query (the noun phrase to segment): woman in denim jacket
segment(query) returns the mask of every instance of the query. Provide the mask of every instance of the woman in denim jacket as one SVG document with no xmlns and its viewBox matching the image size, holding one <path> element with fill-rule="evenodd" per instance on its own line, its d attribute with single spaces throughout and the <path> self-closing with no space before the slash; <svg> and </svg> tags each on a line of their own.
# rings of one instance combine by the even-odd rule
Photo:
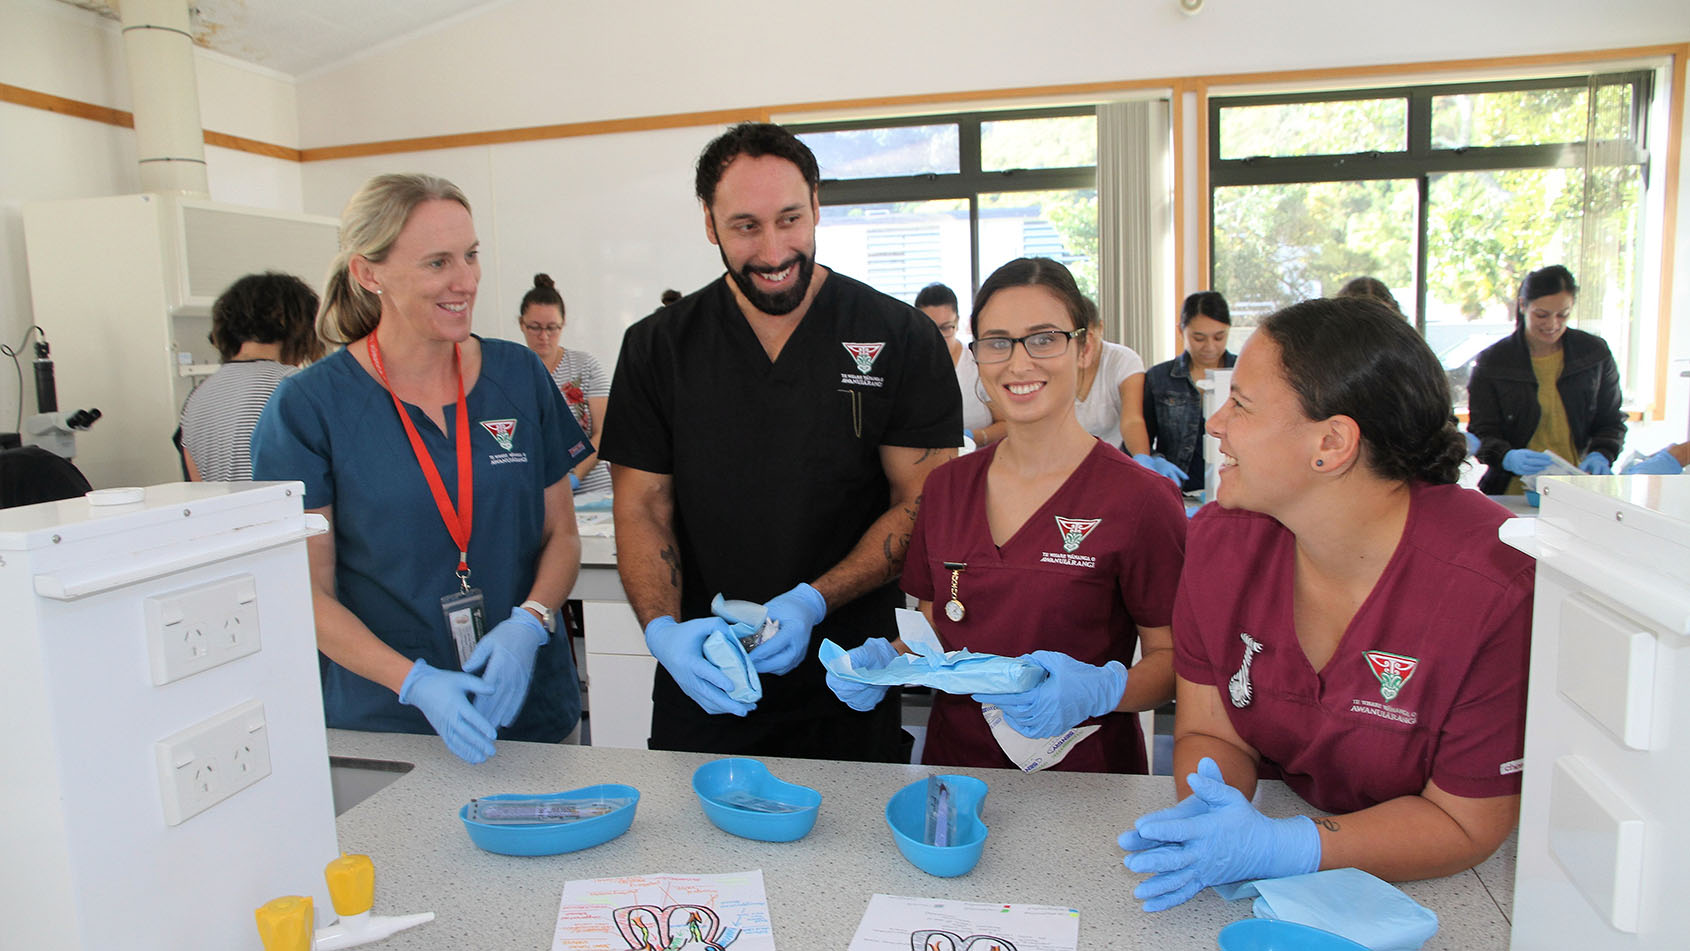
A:
<svg viewBox="0 0 1690 951">
<path fill-rule="evenodd" d="M 1607 474 L 1622 450 L 1626 429 L 1616 363 L 1606 343 L 1599 337 L 1566 326 L 1578 289 L 1572 274 L 1562 265 L 1551 265 L 1527 275 L 1516 300 L 1517 332 L 1479 354 L 1469 384 L 1470 431 L 1481 443 L 1474 456 L 1489 467 L 1478 486 L 1486 494 L 1521 494 L 1519 477 L 1539 473 L 1549 465 L 1552 451 L 1592 474 Z"/>
<path fill-rule="evenodd" d="M 1233 367 L 1237 357 L 1226 348 L 1231 322 L 1228 304 L 1220 292 L 1202 291 L 1187 296 L 1181 309 L 1181 323 L 1184 352 L 1176 359 L 1157 364 L 1146 373 L 1143 412 L 1151 443 L 1151 453 L 1168 461 L 1186 474 L 1180 488 L 1185 492 L 1200 491 L 1204 485 L 1202 442 L 1204 421 L 1201 395 L 1194 384 L 1213 370 Z"/>
</svg>

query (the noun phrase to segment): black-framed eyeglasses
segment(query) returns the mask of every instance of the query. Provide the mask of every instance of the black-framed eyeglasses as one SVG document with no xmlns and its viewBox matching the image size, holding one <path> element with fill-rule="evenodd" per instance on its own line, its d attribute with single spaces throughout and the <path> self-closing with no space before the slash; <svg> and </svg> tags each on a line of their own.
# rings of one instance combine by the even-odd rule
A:
<svg viewBox="0 0 1690 951">
<path fill-rule="evenodd" d="M 1056 357 L 1066 352 L 1069 341 L 1086 333 L 1086 327 L 1070 331 L 1046 330 L 1020 337 L 989 337 L 977 338 L 969 344 L 977 363 L 990 364 L 1005 362 L 1009 359 L 1015 345 L 1020 342 L 1030 357 L 1040 359 Z"/>
<path fill-rule="evenodd" d="M 545 325 L 529 323 L 523 323 L 523 328 L 531 333 L 540 334 L 551 334 L 560 333 L 563 328 L 563 324 L 551 325 Z"/>
</svg>

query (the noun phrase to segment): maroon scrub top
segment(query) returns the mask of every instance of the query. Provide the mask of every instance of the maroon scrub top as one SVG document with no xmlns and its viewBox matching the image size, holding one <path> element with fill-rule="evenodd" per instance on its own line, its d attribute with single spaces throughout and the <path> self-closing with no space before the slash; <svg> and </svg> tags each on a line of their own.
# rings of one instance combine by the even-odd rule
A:
<svg viewBox="0 0 1690 951">
<path fill-rule="evenodd" d="M 1014 656 L 1041 649 L 1062 651 L 1083 662 L 1100 666 L 1113 659 L 1131 667 L 1139 627 L 1169 626 L 1183 557 L 1186 520 L 1180 495 L 1173 484 L 1100 441 L 1063 484 L 1001 547 L 993 543 L 986 515 L 986 478 L 996 445 L 948 462 L 927 477 L 901 583 L 914 598 L 933 602 L 934 625 L 943 647 Z M 927 764 L 1015 768 L 990 733 L 979 704 L 970 698 L 935 692 L 922 759 Z M 1112 713 L 1085 721 L 1101 728 L 1076 746 L 1055 770 L 1148 773 L 1148 762 L 1137 714 Z M 951 598 L 951 574 L 946 562 L 967 564 L 958 577 L 957 595 L 967 611 L 961 623 L 946 617 L 945 605 Z"/>
<path fill-rule="evenodd" d="M 1235 731 L 1263 756 L 1263 778 L 1280 778 L 1318 809 L 1345 814 L 1423 790 L 1429 779 L 1456 797 L 1483 798 L 1519 793 L 1535 562 L 1498 539 L 1498 528 L 1510 513 L 1479 493 L 1455 485 L 1413 485 L 1409 513 L 1398 548 L 1322 670 L 1315 672 L 1297 639 L 1293 617 L 1295 538 L 1280 523 L 1264 515 L 1208 505 L 1193 518 L 1174 625 L 1177 673 L 1192 682 L 1217 686 Z M 1246 635 L 1258 646 L 1245 668 Z"/>
</svg>

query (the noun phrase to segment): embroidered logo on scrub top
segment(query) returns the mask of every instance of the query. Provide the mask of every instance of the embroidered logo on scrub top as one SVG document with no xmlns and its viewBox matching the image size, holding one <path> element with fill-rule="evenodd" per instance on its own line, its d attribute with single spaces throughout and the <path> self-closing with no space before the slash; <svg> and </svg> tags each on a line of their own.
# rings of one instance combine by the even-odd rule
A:
<svg viewBox="0 0 1690 951">
<path fill-rule="evenodd" d="M 1252 702 L 1253 689 L 1250 679 L 1250 670 L 1254 656 L 1263 650 L 1263 646 L 1246 632 L 1240 632 L 1240 637 L 1245 647 L 1240 669 L 1228 680 L 1228 688 L 1231 701 L 1236 708 L 1246 707 Z"/>
<path fill-rule="evenodd" d="M 1418 659 L 1380 651 L 1366 651 L 1363 655 L 1380 684 L 1380 693 L 1384 700 L 1390 701 L 1396 698 L 1418 667 Z"/>
<path fill-rule="evenodd" d="M 855 364 L 858 373 L 841 373 L 840 383 L 856 386 L 882 387 L 885 381 L 881 376 L 868 375 L 885 346 L 884 342 L 863 343 L 841 342 Z"/>
<path fill-rule="evenodd" d="M 884 342 L 863 343 L 841 342 L 857 366 L 859 372 L 865 374 L 869 372 L 884 347 Z"/>
<path fill-rule="evenodd" d="M 1076 519 L 1056 516 L 1055 520 L 1062 540 L 1063 553 L 1045 551 L 1041 554 L 1040 563 L 1058 564 L 1090 569 L 1096 567 L 1096 560 L 1093 556 L 1075 553 L 1085 539 L 1100 523 L 1101 519 Z"/>
<path fill-rule="evenodd" d="M 499 420 L 486 420 L 480 421 L 480 425 L 495 439 L 501 449 L 508 451 L 512 449 L 514 433 L 517 423 L 516 419 L 501 419 Z"/>
<path fill-rule="evenodd" d="M 1067 518 L 1056 515 L 1055 519 L 1062 534 L 1064 551 L 1075 552 L 1084 540 L 1100 523 L 1101 519 L 1084 520 Z"/>
</svg>

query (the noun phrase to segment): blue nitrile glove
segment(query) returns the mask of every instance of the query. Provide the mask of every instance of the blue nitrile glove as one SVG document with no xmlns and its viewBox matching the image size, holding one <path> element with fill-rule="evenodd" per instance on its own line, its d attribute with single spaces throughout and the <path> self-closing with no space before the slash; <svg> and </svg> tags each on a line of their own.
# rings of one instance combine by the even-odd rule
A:
<svg viewBox="0 0 1690 951">
<path fill-rule="evenodd" d="M 1537 474 L 1550 466 L 1552 461 L 1548 453 L 1526 449 L 1511 449 L 1503 456 L 1502 464 L 1505 469 L 1518 475 L 1524 476 Z"/>
<path fill-rule="evenodd" d="M 1188 475 L 1163 457 L 1140 453 L 1132 456 L 1133 460 L 1143 466 L 1173 481 L 1176 486 L 1182 486 Z"/>
<path fill-rule="evenodd" d="M 572 471 L 568 475 L 571 491 L 576 492 L 580 490 L 581 486 L 581 478 Z"/>
<path fill-rule="evenodd" d="M 862 711 L 871 710 L 881 702 L 889 688 L 883 685 L 865 684 L 844 680 L 829 672 L 825 677 L 827 685 L 838 698 L 853 710 Z M 861 645 L 848 651 L 845 655 L 855 669 L 876 669 L 884 667 L 898 657 L 898 652 L 886 638 L 869 638 Z"/>
<path fill-rule="evenodd" d="M 1481 440 L 1476 436 L 1470 432 L 1463 431 L 1463 435 L 1465 439 L 1468 454 L 1473 455 L 1478 451 L 1481 445 Z"/>
<path fill-rule="evenodd" d="M 1121 662 L 1113 660 L 1101 667 L 1081 662 L 1062 652 L 1040 650 L 1020 658 L 1044 668 L 1049 675 L 1037 685 L 1023 692 L 1011 694 L 974 694 L 973 700 L 998 706 L 1006 723 L 1024 736 L 1035 738 L 1057 736 L 1087 719 L 1114 711 L 1125 690 L 1129 672 Z"/>
<path fill-rule="evenodd" d="M 1623 471 L 1625 475 L 1675 475 L 1684 473 L 1684 468 L 1671 453 L 1668 449 L 1663 449 L 1653 454 L 1634 462 Z"/>
<path fill-rule="evenodd" d="M 537 649 L 549 641 L 549 633 L 534 615 L 522 607 L 514 607 L 509 619 L 498 624 L 479 641 L 464 667 L 465 672 L 478 673 L 493 688 L 492 692 L 478 696 L 474 702 L 475 709 L 497 726 L 509 726 L 520 712 L 531 680 Z"/>
<path fill-rule="evenodd" d="M 1248 880 L 1304 874 L 1318 870 L 1322 847 L 1314 821 L 1305 816 L 1277 819 L 1265 817 L 1237 789 L 1225 783 L 1214 760 L 1204 756 L 1197 772 L 1187 777 L 1193 795 L 1209 808 L 1194 815 L 1171 816 L 1155 813 L 1140 818 L 1134 825 L 1140 838 L 1163 844 L 1129 855 L 1124 864 L 1135 873 L 1155 873 L 1136 888 L 1133 895 L 1145 901 L 1145 911 L 1160 911 L 1185 902 L 1204 887 Z"/>
<path fill-rule="evenodd" d="M 486 695 L 494 689 L 483 678 L 464 672 L 438 670 L 419 657 L 401 685 L 398 698 L 401 703 L 414 706 L 421 710 L 451 752 L 470 763 L 481 763 L 494 754 L 495 726 L 470 702 L 469 695 Z"/>
<path fill-rule="evenodd" d="M 1188 818 L 1205 813 L 1209 810 L 1208 804 L 1195 795 L 1189 795 L 1175 805 L 1146 815 L 1139 820 L 1141 822 L 1153 819 L 1179 819 Z M 1117 840 L 1119 847 L 1128 852 L 1136 852 L 1148 850 L 1164 844 L 1158 841 L 1145 838 L 1135 826 L 1120 833 Z"/>
<path fill-rule="evenodd" d="M 825 598 L 808 583 L 801 583 L 789 591 L 765 602 L 766 616 L 779 622 L 779 629 L 749 653 L 754 667 L 759 673 L 784 674 L 798 666 L 807 654 L 813 627 L 824 619 L 827 609 Z"/>
<path fill-rule="evenodd" d="M 1609 460 L 1600 452 L 1593 451 L 1586 454 L 1580 462 L 1578 467 L 1584 472 L 1594 475 L 1607 475 L 1612 474 L 1611 466 Z"/>
<path fill-rule="evenodd" d="M 678 686 L 706 712 L 712 714 L 730 713 L 742 717 L 754 709 L 754 705 L 733 700 L 727 693 L 735 687 L 730 679 L 703 655 L 703 643 L 712 631 L 718 630 L 728 635 L 727 622 L 712 616 L 679 623 L 666 615 L 650 621 L 645 630 L 645 638 L 649 650 L 675 680 Z"/>
</svg>

